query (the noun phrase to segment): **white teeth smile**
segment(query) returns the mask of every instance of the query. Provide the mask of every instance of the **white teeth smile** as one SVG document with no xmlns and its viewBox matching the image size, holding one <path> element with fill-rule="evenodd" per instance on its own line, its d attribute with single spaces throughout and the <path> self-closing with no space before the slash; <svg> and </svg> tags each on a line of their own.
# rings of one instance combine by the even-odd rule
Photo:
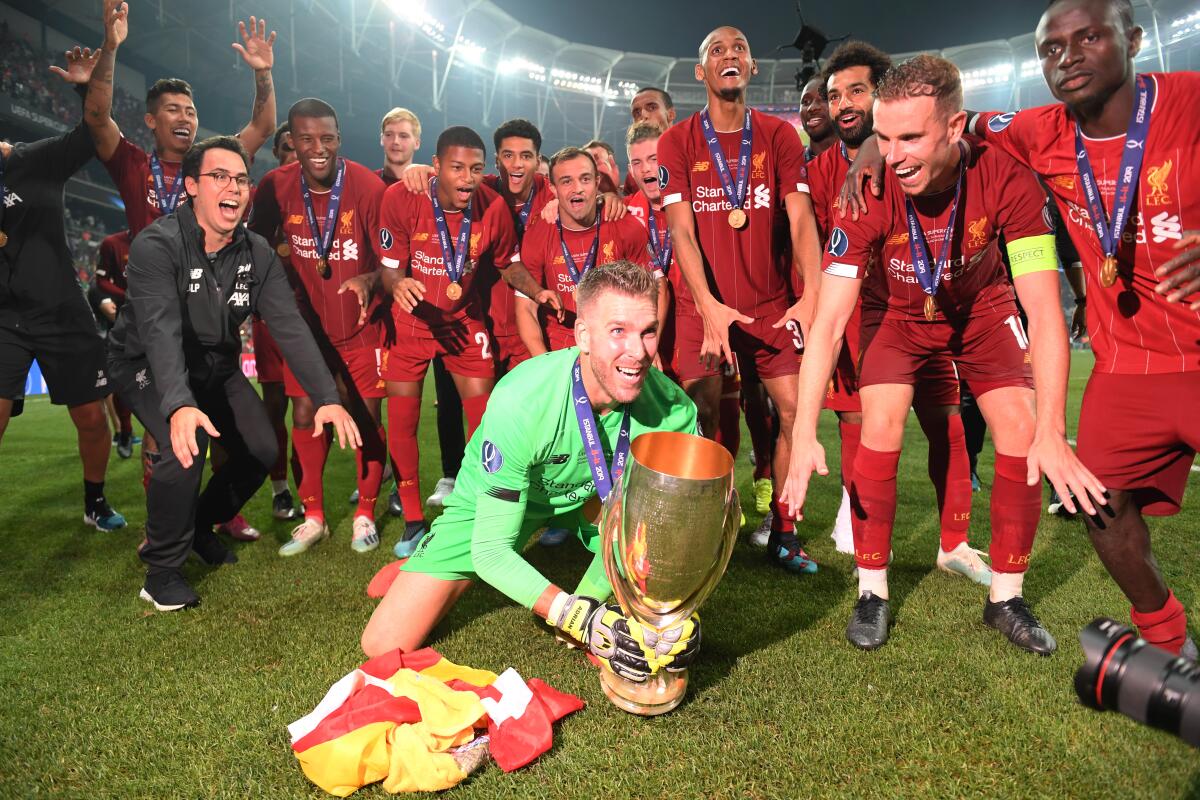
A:
<svg viewBox="0 0 1200 800">
<path fill-rule="evenodd" d="M 616 367 L 616 370 L 623 375 L 628 377 L 635 378 L 640 375 L 640 370 L 620 367 Z"/>
<path fill-rule="evenodd" d="M 899 178 L 908 178 L 915 174 L 919 171 L 919 167 L 908 167 L 910 168 L 897 169 L 895 170 L 896 174 Z"/>
<path fill-rule="evenodd" d="M 739 69 L 736 67 L 728 67 L 723 69 L 721 73 L 721 77 L 735 77 L 739 75 Z"/>
</svg>

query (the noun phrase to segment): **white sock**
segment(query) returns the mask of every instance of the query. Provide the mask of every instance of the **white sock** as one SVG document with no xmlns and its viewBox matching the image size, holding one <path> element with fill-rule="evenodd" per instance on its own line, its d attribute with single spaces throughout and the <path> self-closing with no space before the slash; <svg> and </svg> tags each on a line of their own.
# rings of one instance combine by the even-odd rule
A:
<svg viewBox="0 0 1200 800">
<path fill-rule="evenodd" d="M 286 479 L 280 480 L 271 479 L 273 494 L 277 495 L 289 490 L 288 482 Z"/>
<path fill-rule="evenodd" d="M 1024 573 L 1009 573 L 993 572 L 989 595 L 989 599 L 993 602 L 1004 602 L 1022 594 Z"/>
<path fill-rule="evenodd" d="M 836 518 L 835 525 L 835 530 L 842 531 L 847 531 L 851 530 L 851 503 L 847 487 L 843 486 L 842 499 Z"/>
<path fill-rule="evenodd" d="M 858 573 L 859 597 L 865 592 L 870 591 L 876 596 L 885 600 L 889 599 L 887 577 L 887 568 L 877 569 L 867 569 L 859 566 Z"/>
</svg>

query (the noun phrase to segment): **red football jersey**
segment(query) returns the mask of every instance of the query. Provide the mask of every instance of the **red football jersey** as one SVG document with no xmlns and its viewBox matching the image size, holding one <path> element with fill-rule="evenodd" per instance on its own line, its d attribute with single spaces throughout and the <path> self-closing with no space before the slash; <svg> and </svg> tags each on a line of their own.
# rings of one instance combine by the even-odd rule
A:
<svg viewBox="0 0 1200 800">
<path fill-rule="evenodd" d="M 706 270 L 722 303 L 750 316 L 775 320 L 790 304 L 791 280 L 781 267 L 780 242 L 774 231 L 776 209 L 791 192 L 808 192 L 803 145 L 794 127 L 782 120 L 751 109 L 752 145 L 747 193 L 743 207 L 750 222 L 740 230 L 729 226 L 727 219 L 731 209 L 703 134 L 699 112 L 669 129 L 660 137 L 657 152 L 664 207 L 680 202 L 689 203 L 694 215 L 696 232 Z M 735 180 L 742 131 L 716 134 Z"/>
<path fill-rule="evenodd" d="M 491 321 L 493 335 L 498 337 L 517 336 L 518 332 L 515 323 L 515 292 L 497 273 L 490 279 L 494 282 L 491 288 L 487 313 Z M 532 200 L 529 217 L 529 226 L 539 217 L 542 210 L 549 201 L 555 199 L 555 195 L 547 179 L 539 174 L 533 175 Z M 510 197 L 500 189 L 501 183 L 498 175 L 488 175 L 483 178 L 483 183 L 503 197 L 511 210 L 518 249 L 524 231 L 519 216 L 524 204 L 515 197 Z M 519 260 L 519 251 L 513 255 L 513 260 Z"/>
<path fill-rule="evenodd" d="M 572 256 L 576 270 L 582 272 L 589 252 L 597 235 L 596 226 L 582 231 L 572 230 L 564 226 L 561 241 L 557 225 L 539 219 L 526 233 L 521 246 L 521 260 L 538 283 L 557 292 L 567 313 L 563 322 L 559 322 L 554 314 L 546 314 L 547 330 L 552 342 L 568 337 L 573 342 L 576 307 L 574 297 L 576 286 L 565 261 L 561 243 L 565 243 Z M 620 220 L 609 222 L 598 219 L 599 231 L 599 243 L 594 266 L 624 259 L 641 265 L 661 278 L 661 273 L 650 262 L 646 229 L 636 220 L 628 215 Z"/>
<path fill-rule="evenodd" d="M 425 286 L 424 301 L 411 313 L 393 303 L 393 310 L 398 337 L 436 338 L 431 330 L 460 325 L 467 319 L 483 321 L 479 280 L 486 280 L 489 272 L 505 269 L 512 261 L 516 246 L 515 230 L 506 202 L 496 193 L 482 184 L 474 191 L 471 202 L 472 222 L 466 271 L 460 282 L 462 293 L 458 300 L 451 300 L 446 293 L 450 281 L 446 271 L 431 200 L 428 196 L 411 192 L 401 183 L 388 188 L 384 195 L 380 224 L 381 257 L 384 267 L 401 270 Z M 456 242 L 463 220 L 463 213 L 446 210 L 445 218 L 452 245 Z"/>
<path fill-rule="evenodd" d="M 113 299 L 119 307 L 125 300 L 127 287 L 126 270 L 132 238 L 128 229 L 106 236 L 101 242 L 95 273 L 95 278 L 99 290 Z"/>
<path fill-rule="evenodd" d="M 1091 221 L 1078 172 L 1075 150 L 1075 122 L 1065 105 L 1059 104 L 1025 110 L 1014 114 L 986 113 L 976 120 L 974 132 L 1026 164 L 1043 178 L 1057 203 L 1068 232 L 1082 262 L 1087 285 L 1087 322 L 1098 373 L 1147 374 L 1200 370 L 1200 312 L 1189 311 L 1185 303 L 1169 303 L 1153 290 L 1159 281 L 1153 271 L 1180 252 L 1173 249 L 1185 231 L 1200 228 L 1200 196 L 1192 177 L 1200 178 L 1200 119 L 1195 106 L 1200 93 L 1200 72 L 1169 73 L 1149 73 L 1157 88 L 1136 194 L 1136 213 L 1131 213 L 1118 250 L 1119 278 L 1112 287 L 1102 287 L 1098 277 L 1104 256 Z M 1085 146 L 1110 223 L 1125 136 L 1097 140 L 1085 139 Z"/>
<path fill-rule="evenodd" d="M 671 262 L 667 266 L 666 275 L 672 291 L 675 313 L 690 316 L 697 316 L 694 301 L 674 257 L 673 247 Z M 626 199 L 628 213 L 648 228 L 649 210 L 649 202 L 643 192 L 639 191 Z M 655 221 L 660 243 L 665 243 L 667 235 L 667 223 L 665 210 L 661 209 L 655 212 Z M 652 266 L 659 267 L 658 262 L 651 258 Z"/>
<path fill-rule="evenodd" d="M 123 136 L 111 158 L 103 163 L 118 190 L 125 208 L 127 225 L 132 237 L 136 237 L 138 233 L 162 215 L 150 165 L 150 156 L 143 149 Z M 169 194 L 174 189 L 175 181 L 180 179 L 181 163 L 160 160 L 165 186 Z M 180 188 L 179 202 L 186 202 L 186 193 Z"/>
<path fill-rule="evenodd" d="M 333 240 L 328 258 L 329 276 L 323 278 L 318 268 L 318 243 L 310 229 L 300 185 L 301 165 L 297 162 L 273 169 L 264 176 L 257 189 L 252 212 L 252 228 L 270 240 L 274 239 L 278 229 L 281 240 L 289 249 L 289 256 L 281 259 L 299 284 L 298 298 L 314 310 L 330 343 L 340 349 L 376 348 L 380 346 L 381 327 L 372 319 L 359 325 L 360 306 L 353 292 L 337 293 L 344 280 L 376 271 L 379 260 L 374 248 L 377 236 L 380 202 L 385 186 L 373 170 L 344 158 L 346 171 Z M 316 191 L 311 191 L 313 209 L 318 225 L 322 225 L 329 206 L 330 190 Z"/>
<path fill-rule="evenodd" d="M 1014 293 L 1000 254 L 998 238 L 1002 232 L 1007 242 L 1054 231 L 1046 206 L 1046 196 L 1031 172 L 997 149 L 981 145 L 972 150 L 965 173 L 946 266 L 937 295 L 938 319 L 960 319 L 999 313 L 1016 313 Z M 823 262 L 825 273 L 850 278 L 864 277 L 874 255 L 878 254 L 880 299 L 887 304 L 887 318 L 924 320 L 925 295 L 915 276 L 910 249 L 905 198 L 896 180 L 885 180 L 884 196 L 877 202 L 870 198 L 868 213 L 854 220 L 850 217 L 832 221 Z M 956 191 L 953 186 L 934 195 L 911 197 L 924 235 L 931 265 L 940 254 Z M 873 295 L 864 294 L 864 313 Z"/>
</svg>

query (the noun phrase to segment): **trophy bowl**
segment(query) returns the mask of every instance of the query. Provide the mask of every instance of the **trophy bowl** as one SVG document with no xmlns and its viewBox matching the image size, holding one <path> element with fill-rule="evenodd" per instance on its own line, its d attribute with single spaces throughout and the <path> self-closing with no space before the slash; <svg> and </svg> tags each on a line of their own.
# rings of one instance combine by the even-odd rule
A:
<svg viewBox="0 0 1200 800">
<path fill-rule="evenodd" d="M 627 466 L 604 505 L 600 525 L 602 551 L 606 574 L 625 616 L 660 632 L 685 622 L 712 593 L 726 569 L 740 524 L 739 498 L 733 484 L 733 458 L 723 446 L 699 436 L 674 432 L 651 432 L 640 435 L 632 442 Z M 601 687 L 611 702 L 629 713 L 648 716 L 666 713 L 681 703 L 687 687 L 687 669 L 672 671 L 662 669 L 643 682 L 629 681 L 608 670 L 601 670 Z"/>
</svg>

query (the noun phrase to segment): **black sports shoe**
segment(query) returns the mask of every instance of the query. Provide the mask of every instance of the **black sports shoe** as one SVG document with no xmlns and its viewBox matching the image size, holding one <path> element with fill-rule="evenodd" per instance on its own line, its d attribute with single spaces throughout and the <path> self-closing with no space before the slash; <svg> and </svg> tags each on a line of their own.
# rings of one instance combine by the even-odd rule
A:
<svg viewBox="0 0 1200 800">
<path fill-rule="evenodd" d="M 1055 652 L 1057 645 L 1054 637 L 1041 625 L 1021 595 L 1002 602 L 986 601 L 983 613 L 983 623 L 1000 631 L 1017 647 L 1039 655 L 1048 656 Z"/>
<path fill-rule="evenodd" d="M 173 570 L 171 571 L 149 573 L 139 594 L 140 598 L 152 604 L 158 611 L 175 611 L 200 605 L 200 599 L 179 573 Z"/>
<path fill-rule="evenodd" d="M 862 593 L 855 604 L 846 632 L 847 640 L 861 650 L 876 650 L 888 641 L 891 618 L 889 601 L 879 597 L 869 590 Z"/>
<path fill-rule="evenodd" d="M 392 490 L 388 498 L 388 513 L 394 517 L 404 517 L 404 510 L 398 492 L 398 488 L 393 484 Z"/>
<path fill-rule="evenodd" d="M 292 495 L 290 491 L 286 489 L 274 495 L 272 503 L 274 519 L 285 521 L 296 519 L 297 514 Z"/>
<path fill-rule="evenodd" d="M 234 553 L 225 547 L 211 530 L 204 531 L 198 529 L 195 533 L 192 549 L 201 560 L 211 566 L 236 563 L 238 559 Z"/>
</svg>

